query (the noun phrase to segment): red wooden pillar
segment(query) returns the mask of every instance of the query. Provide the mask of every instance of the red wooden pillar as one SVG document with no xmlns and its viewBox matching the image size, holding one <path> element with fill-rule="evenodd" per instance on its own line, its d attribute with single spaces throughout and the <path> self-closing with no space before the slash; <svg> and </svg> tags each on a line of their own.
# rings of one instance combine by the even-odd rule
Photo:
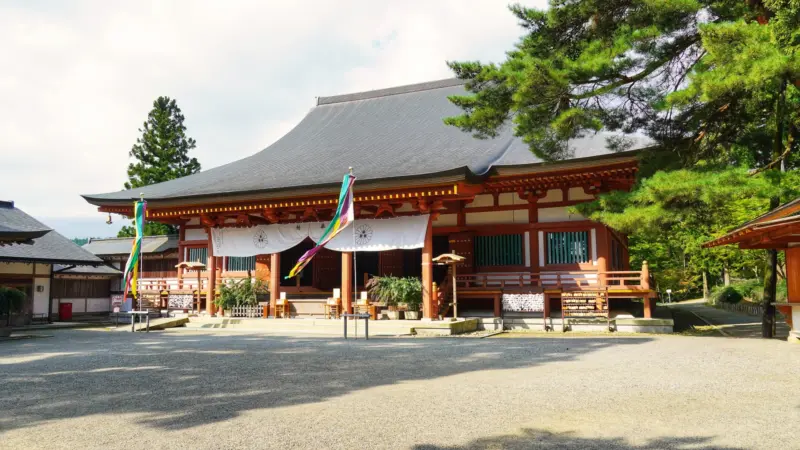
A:
<svg viewBox="0 0 800 450">
<path fill-rule="evenodd" d="M 207 261 L 206 265 L 208 276 L 208 281 L 206 301 L 206 311 L 211 315 L 215 315 L 215 307 L 213 301 L 215 299 L 217 276 L 217 269 L 216 260 L 214 256 L 214 252 L 210 229 L 207 229 L 208 239 Z"/>
<path fill-rule="evenodd" d="M 433 254 L 432 236 L 433 238 L 432 222 L 431 215 L 429 217 L 424 245 L 422 251 L 422 282 L 423 304 L 423 317 L 427 319 L 436 319 L 438 314 L 435 296 L 433 294 L 433 266 L 432 262 Z"/>
<path fill-rule="evenodd" d="M 606 285 L 605 278 L 606 278 L 605 274 L 608 270 L 608 262 L 610 255 L 610 251 L 609 234 L 608 229 L 604 226 L 596 226 L 595 231 L 596 238 L 597 260 L 598 282 L 601 288 Z"/>
<path fill-rule="evenodd" d="M 353 252 L 342 252 L 341 257 L 341 292 L 342 308 L 346 313 L 351 314 L 353 313 Z"/>
<path fill-rule="evenodd" d="M 643 289 L 649 291 L 650 287 L 649 276 L 650 278 L 649 269 L 649 265 L 647 261 L 643 261 L 642 266 L 640 283 Z M 644 305 L 644 318 L 652 318 L 653 302 L 652 296 L 648 291 L 643 299 Z"/>
<path fill-rule="evenodd" d="M 255 277 L 259 282 L 270 283 L 270 272 L 269 255 L 256 255 Z M 267 305 L 263 307 L 263 312 L 262 317 L 266 319 L 269 315 L 269 306 Z"/>
<path fill-rule="evenodd" d="M 182 244 L 183 241 L 185 241 L 185 225 L 179 226 L 178 251 L 178 262 L 181 263 L 185 261 L 185 248 Z M 178 289 L 183 289 L 183 283 L 184 269 L 179 267 L 177 274 L 178 284 Z"/>
<path fill-rule="evenodd" d="M 274 318 L 276 315 L 276 309 L 277 301 L 280 297 L 280 253 L 274 253 L 270 255 L 270 275 L 269 273 L 270 305 L 271 314 Z"/>
</svg>

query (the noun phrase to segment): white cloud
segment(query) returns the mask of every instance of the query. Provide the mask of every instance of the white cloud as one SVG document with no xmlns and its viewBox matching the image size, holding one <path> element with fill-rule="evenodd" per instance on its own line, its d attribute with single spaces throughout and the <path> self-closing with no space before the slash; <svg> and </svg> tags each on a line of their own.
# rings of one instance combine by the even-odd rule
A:
<svg viewBox="0 0 800 450">
<path fill-rule="evenodd" d="M 190 1 L 112 2 L 102 0 L 77 2 L 18 2 L 0 4 L 0 115 L 1 199 L 14 199 L 21 208 L 38 217 L 84 224 L 93 216 L 101 226 L 104 219 L 78 195 L 119 190 L 126 178 L 127 154 L 155 98 L 161 94 L 176 98 L 186 117 L 189 135 L 197 140 L 196 156 L 206 169 L 247 156 L 267 146 L 296 124 L 314 104 L 314 97 L 372 89 L 449 77 L 444 61 L 464 59 L 499 60 L 522 33 L 503 1 L 415 0 L 377 2 L 368 0 L 287 2 L 269 1 Z M 86 235 L 98 235 L 98 231 L 86 229 Z M 70 232 L 80 236 L 81 228 Z"/>
</svg>

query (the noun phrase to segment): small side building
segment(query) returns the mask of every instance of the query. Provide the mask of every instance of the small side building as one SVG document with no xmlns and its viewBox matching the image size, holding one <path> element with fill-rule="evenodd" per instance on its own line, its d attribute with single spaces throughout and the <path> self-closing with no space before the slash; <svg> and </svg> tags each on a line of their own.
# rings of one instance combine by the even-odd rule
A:
<svg viewBox="0 0 800 450">
<path fill-rule="evenodd" d="M 800 197 L 750 221 L 727 234 L 705 244 L 706 248 L 715 246 L 736 244 L 741 249 L 774 249 L 784 251 L 786 264 L 787 302 L 775 304 L 785 317 L 792 330 L 788 338 L 790 342 L 800 343 Z"/>
<path fill-rule="evenodd" d="M 163 236 L 145 236 L 142 240 L 142 255 L 139 280 L 176 278 L 178 273 L 176 266 L 179 262 L 178 251 L 179 244 L 178 236 L 161 235 Z M 133 243 L 133 238 L 114 238 L 92 239 L 82 247 L 101 259 L 109 266 L 120 272 L 124 271 Z M 112 294 L 122 294 L 124 290 L 124 281 L 120 275 L 111 289 Z"/>
<path fill-rule="evenodd" d="M 58 317 L 59 301 L 51 295 L 57 266 L 63 269 L 84 266 L 96 267 L 104 265 L 103 261 L 16 207 L 12 201 L 0 201 L 0 227 L 8 231 L 13 231 L 19 237 L 21 232 L 23 238 L 0 246 L 0 286 L 16 288 L 26 293 L 26 300 L 20 313 L 12 316 L 13 325 L 25 325 L 36 319 L 51 320 Z"/>
</svg>

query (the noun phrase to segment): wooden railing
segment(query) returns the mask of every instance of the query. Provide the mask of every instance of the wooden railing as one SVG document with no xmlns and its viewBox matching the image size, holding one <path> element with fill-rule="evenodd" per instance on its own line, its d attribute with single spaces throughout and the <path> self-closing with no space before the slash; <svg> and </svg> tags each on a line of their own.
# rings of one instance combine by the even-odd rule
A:
<svg viewBox="0 0 800 450">
<path fill-rule="evenodd" d="M 198 282 L 197 278 L 184 278 L 183 280 L 179 280 L 176 278 L 160 279 L 148 278 L 139 279 L 138 286 L 139 290 L 144 291 L 185 291 L 196 290 L 198 286 Z M 201 290 L 206 290 L 208 285 L 208 280 L 205 278 L 200 278 L 200 286 Z"/>
<path fill-rule="evenodd" d="M 639 290 L 649 290 L 650 285 L 648 268 L 645 264 L 642 271 L 610 271 L 606 272 L 586 271 L 576 271 L 529 273 L 514 272 L 504 273 L 500 272 L 456 275 L 456 285 L 458 289 L 473 290 L 518 290 L 535 288 L 542 289 L 583 290 L 606 288 L 613 291 L 622 289 Z"/>
</svg>

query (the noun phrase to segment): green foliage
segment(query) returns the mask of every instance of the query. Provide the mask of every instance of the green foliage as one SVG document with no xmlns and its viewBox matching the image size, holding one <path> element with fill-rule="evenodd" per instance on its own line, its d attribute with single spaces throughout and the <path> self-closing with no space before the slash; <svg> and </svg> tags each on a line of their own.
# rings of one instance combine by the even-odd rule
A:
<svg viewBox="0 0 800 450">
<path fill-rule="evenodd" d="M 268 285 L 261 280 L 257 279 L 254 282 L 250 277 L 238 280 L 228 280 L 220 286 L 220 293 L 214 302 L 217 307 L 224 310 L 230 309 L 235 306 L 255 306 L 258 302 L 258 296 L 268 293 Z"/>
<path fill-rule="evenodd" d="M 397 277 L 390 276 L 386 277 L 374 277 L 369 280 L 366 286 L 370 296 L 377 301 L 384 302 L 389 306 L 396 306 L 399 304 L 405 304 L 410 311 L 418 311 L 422 301 L 422 286 L 421 282 L 418 278 L 408 277 L 403 278 Z"/>
<path fill-rule="evenodd" d="M 179 178 L 199 172 L 202 168 L 197 159 L 189 157 L 189 151 L 196 147 L 195 140 L 186 136 L 185 119 L 175 100 L 163 96 L 156 99 L 146 121 L 139 130 L 142 134 L 132 148 L 129 154 L 136 161 L 129 164 L 127 172 L 129 179 L 124 185 L 126 189 L 133 189 Z M 145 236 L 176 234 L 176 228 L 170 225 L 148 222 L 144 229 Z M 118 237 L 130 237 L 136 235 L 133 226 L 126 226 L 119 231 Z"/>
<path fill-rule="evenodd" d="M 525 33 L 502 63 L 449 62 L 456 76 L 467 81 L 468 94 L 450 98 L 464 113 L 444 121 L 482 138 L 491 137 L 509 122 L 536 155 L 548 162 L 570 157 L 569 140 L 600 130 L 645 134 L 654 141 L 654 149 L 642 152 L 640 178 L 632 193 L 607 193 L 596 202 L 576 208 L 583 214 L 627 233 L 633 266 L 649 261 L 661 289 L 670 288 L 684 296 L 699 290 L 704 272 L 712 285 L 724 268 L 745 278 L 766 275 L 764 251 L 741 252 L 731 247 L 703 249 L 702 244 L 796 196 L 797 174 L 776 174 L 780 162 L 790 171 L 800 167 L 800 32 L 800 0 L 684 0 L 666 1 L 644 0 L 551 0 L 547 11 L 515 5 L 511 7 Z M 613 138 L 606 145 L 612 152 L 629 148 L 625 138 Z M 765 173 L 748 177 L 747 169 L 760 169 Z"/>
<path fill-rule="evenodd" d="M 88 243 L 91 238 L 74 238 L 73 237 L 72 242 L 79 246 L 82 246 Z"/>
<path fill-rule="evenodd" d="M 467 80 L 468 94 L 450 98 L 464 113 L 444 121 L 481 137 L 495 136 L 498 129 L 511 120 L 516 134 L 524 139 L 536 155 L 546 160 L 560 160 L 570 155 L 567 140 L 601 129 L 645 133 L 672 154 L 672 160 L 686 167 L 706 159 L 724 165 L 750 163 L 762 166 L 770 162 L 777 132 L 782 125 L 793 131 L 800 125 L 797 107 L 786 107 L 787 114 L 775 114 L 781 92 L 785 92 L 787 106 L 800 104 L 799 89 L 784 90 L 786 86 L 800 81 L 799 23 L 800 3 L 795 0 L 744 2 L 740 0 L 677 0 L 673 1 L 613 0 L 552 0 L 546 11 L 515 5 L 510 8 L 526 32 L 502 63 L 458 62 L 448 63 L 458 77 Z M 777 134 L 779 143 L 789 144 L 788 135 Z M 788 159 L 795 166 L 797 157 Z"/>
<path fill-rule="evenodd" d="M 713 304 L 722 303 L 738 303 L 742 301 L 744 297 L 740 291 L 734 287 L 736 286 L 731 285 L 729 286 L 724 286 L 718 287 L 712 290 L 711 296 L 711 300 Z"/>
<path fill-rule="evenodd" d="M 710 299 L 714 303 L 724 302 L 729 303 L 736 303 L 745 300 L 755 303 L 761 303 L 763 296 L 764 281 L 760 279 L 749 279 L 731 283 L 729 286 L 718 286 L 712 289 Z M 785 280 L 778 284 L 778 299 L 785 298 L 786 284 Z M 784 291 L 782 296 L 780 291 Z"/>
<path fill-rule="evenodd" d="M 4 287 L 0 286 L 0 313 L 6 315 L 22 311 L 26 294 L 22 291 L 18 289 L 9 287 Z"/>
<path fill-rule="evenodd" d="M 759 250 L 743 250 L 730 246 L 703 248 L 702 244 L 725 233 L 758 215 L 770 210 L 770 199 L 775 196 L 792 197 L 800 195 L 800 174 L 796 171 L 781 173 L 768 172 L 752 175 L 740 168 L 713 170 L 709 168 L 695 168 L 656 173 L 649 178 L 641 180 L 632 192 L 616 192 L 600 195 L 596 201 L 578 205 L 573 209 L 593 220 L 600 221 L 628 235 L 632 266 L 637 267 L 647 259 L 661 291 L 668 288 L 676 292 L 697 293 L 702 289 L 702 273 L 706 271 L 712 284 L 725 269 L 742 277 L 754 277 L 760 275 L 764 262 L 764 252 Z"/>
</svg>

